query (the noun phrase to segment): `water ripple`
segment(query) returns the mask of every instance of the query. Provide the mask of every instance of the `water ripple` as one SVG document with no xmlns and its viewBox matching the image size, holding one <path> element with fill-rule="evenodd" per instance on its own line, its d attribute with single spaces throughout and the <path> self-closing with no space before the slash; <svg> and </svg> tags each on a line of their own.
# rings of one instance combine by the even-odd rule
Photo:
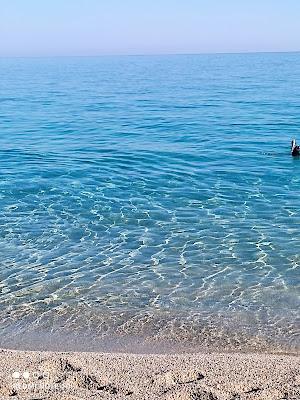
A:
<svg viewBox="0 0 300 400">
<path fill-rule="evenodd" d="M 86 343 L 114 334 L 142 337 L 146 340 L 170 340 L 209 347 L 295 349 L 299 344 L 299 306 L 300 202 L 298 192 L 300 163 L 289 156 L 289 141 L 300 121 L 298 117 L 300 81 L 294 66 L 300 63 L 299 54 L 280 55 L 151 57 L 137 58 L 133 64 L 126 58 L 114 59 L 18 60 L 1 60 L 0 69 L 5 79 L 1 82 L 0 157 L 0 263 L 0 319 L 3 330 L 3 344 L 14 333 L 20 337 L 33 330 L 59 331 L 60 327 L 89 338 Z M 281 67 L 270 72 L 278 57 L 282 59 Z M 287 87 L 293 87 L 287 102 Z M 235 71 L 235 79 L 231 80 L 232 67 Z M 171 64 L 174 74 L 167 73 Z"/>
</svg>

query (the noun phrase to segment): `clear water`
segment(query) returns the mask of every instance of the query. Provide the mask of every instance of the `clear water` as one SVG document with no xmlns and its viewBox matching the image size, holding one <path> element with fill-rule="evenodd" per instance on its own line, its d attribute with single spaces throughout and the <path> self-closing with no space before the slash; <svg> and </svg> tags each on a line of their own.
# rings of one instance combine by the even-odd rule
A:
<svg viewBox="0 0 300 400">
<path fill-rule="evenodd" d="M 300 185 L 300 159 L 293 159 L 289 154 L 290 139 L 300 133 L 300 54 L 283 54 L 213 55 L 36 59 L 0 59 L 0 264 L 1 292 L 0 299 L 1 345 L 28 346 L 33 337 L 37 347 L 66 334 L 65 347 L 73 340 L 83 349 L 97 348 L 122 338 L 123 343 L 175 343 L 192 348 L 265 349 L 294 350 L 299 344 Z"/>
</svg>

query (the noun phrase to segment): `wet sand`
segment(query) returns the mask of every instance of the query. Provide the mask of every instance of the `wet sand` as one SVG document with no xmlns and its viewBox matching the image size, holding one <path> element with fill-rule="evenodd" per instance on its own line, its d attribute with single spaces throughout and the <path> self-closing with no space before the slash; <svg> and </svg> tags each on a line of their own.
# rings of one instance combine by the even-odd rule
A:
<svg viewBox="0 0 300 400">
<path fill-rule="evenodd" d="M 292 355 L 240 354 L 203 353 L 195 354 L 169 354 L 157 355 L 145 354 L 137 355 L 133 354 L 52 352 L 1 350 L 0 365 L 0 399 L 40 400 L 45 399 L 119 399 L 140 400 L 144 399 L 181 400 L 195 399 L 212 400 L 243 400 L 262 399 L 275 400 L 279 399 L 300 400 L 300 368 L 299 357 Z"/>
</svg>

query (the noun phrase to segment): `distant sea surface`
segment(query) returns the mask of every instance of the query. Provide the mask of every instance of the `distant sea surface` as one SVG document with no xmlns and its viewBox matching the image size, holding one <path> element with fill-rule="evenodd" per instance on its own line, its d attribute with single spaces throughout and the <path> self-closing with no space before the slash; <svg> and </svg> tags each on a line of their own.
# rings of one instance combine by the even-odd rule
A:
<svg viewBox="0 0 300 400">
<path fill-rule="evenodd" d="M 300 135 L 300 53 L 269 54 L 243 54 L 74 58 L 0 59 L 0 346 L 17 348 L 106 349 L 137 351 L 181 348 L 187 350 L 295 351 L 299 346 L 300 182 L 300 159 L 290 157 L 290 139 Z"/>
</svg>

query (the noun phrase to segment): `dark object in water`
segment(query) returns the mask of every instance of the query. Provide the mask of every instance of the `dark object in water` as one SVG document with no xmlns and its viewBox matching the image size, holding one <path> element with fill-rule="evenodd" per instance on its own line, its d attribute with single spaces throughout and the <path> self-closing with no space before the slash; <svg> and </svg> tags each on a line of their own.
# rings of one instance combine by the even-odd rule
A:
<svg viewBox="0 0 300 400">
<path fill-rule="evenodd" d="M 298 156 L 300 155 L 300 145 L 299 147 L 296 143 L 296 141 L 294 138 L 291 143 L 291 154 L 293 157 Z"/>
</svg>

